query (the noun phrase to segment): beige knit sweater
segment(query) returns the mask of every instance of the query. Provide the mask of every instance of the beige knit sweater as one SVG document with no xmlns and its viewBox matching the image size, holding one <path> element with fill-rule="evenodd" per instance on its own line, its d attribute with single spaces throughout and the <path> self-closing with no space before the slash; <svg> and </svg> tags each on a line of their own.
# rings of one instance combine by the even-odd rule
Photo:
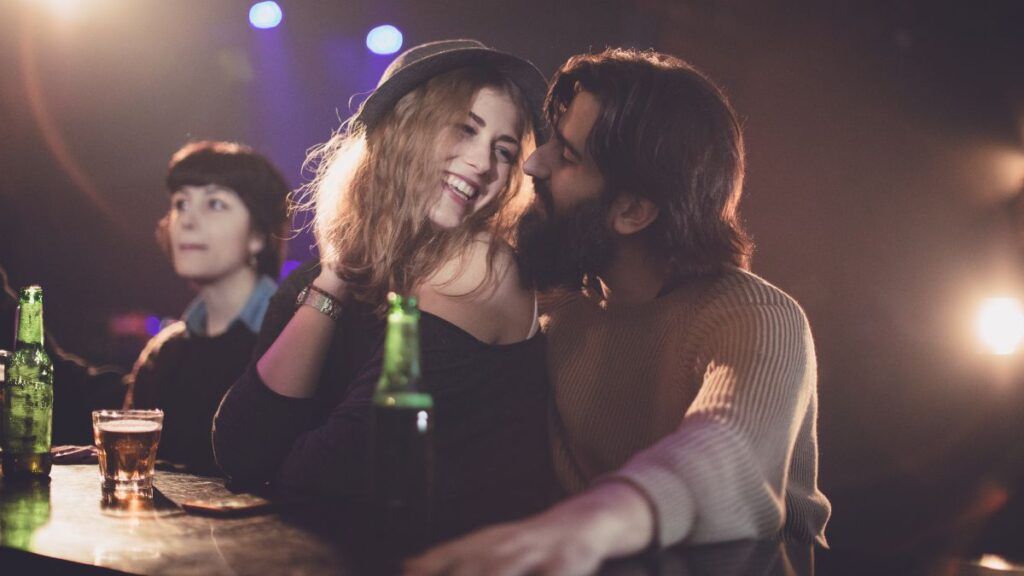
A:
<svg viewBox="0 0 1024 576">
<path fill-rule="evenodd" d="M 753 274 L 731 267 L 723 276 L 683 286 L 651 302 L 635 306 L 609 309 L 579 294 L 554 302 L 544 320 L 549 341 L 549 361 L 555 400 L 551 421 L 555 466 L 562 486 L 570 492 L 580 491 L 598 479 L 628 481 L 647 495 L 655 511 L 657 540 L 663 547 L 684 540 L 695 543 L 782 536 L 825 545 L 824 528 L 830 514 L 830 503 L 818 489 L 816 360 L 812 338 L 804 312 L 792 298 Z"/>
</svg>

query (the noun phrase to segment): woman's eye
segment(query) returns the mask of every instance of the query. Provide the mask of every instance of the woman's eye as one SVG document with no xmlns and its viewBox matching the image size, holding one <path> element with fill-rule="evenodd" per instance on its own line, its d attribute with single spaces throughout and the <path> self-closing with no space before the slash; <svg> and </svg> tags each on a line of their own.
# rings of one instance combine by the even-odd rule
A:
<svg viewBox="0 0 1024 576">
<path fill-rule="evenodd" d="M 179 212 L 185 210 L 187 207 L 187 203 L 186 199 L 182 198 L 174 198 L 171 202 L 172 209 Z"/>
<path fill-rule="evenodd" d="M 227 203 L 222 200 L 218 198 L 211 198 L 208 203 L 208 205 L 211 209 L 218 210 L 223 210 L 228 207 Z"/>
<path fill-rule="evenodd" d="M 503 162 L 508 163 L 512 163 L 515 159 L 515 153 L 507 148 L 499 147 L 496 150 L 498 156 Z"/>
<path fill-rule="evenodd" d="M 477 131 L 476 128 L 468 124 L 461 124 L 458 127 L 461 134 L 467 135 L 476 135 Z"/>
</svg>

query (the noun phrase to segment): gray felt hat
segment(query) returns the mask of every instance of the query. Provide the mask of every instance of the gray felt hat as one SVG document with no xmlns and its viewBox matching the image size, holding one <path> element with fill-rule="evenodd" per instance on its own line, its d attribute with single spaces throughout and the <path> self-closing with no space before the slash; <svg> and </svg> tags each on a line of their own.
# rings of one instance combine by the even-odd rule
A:
<svg viewBox="0 0 1024 576">
<path fill-rule="evenodd" d="M 467 39 L 433 41 L 413 47 L 399 55 L 387 68 L 381 78 L 377 87 L 363 103 L 352 121 L 352 128 L 361 127 L 370 130 L 392 109 L 399 99 L 422 83 L 437 75 L 462 67 L 482 64 L 493 66 L 520 88 L 531 111 L 535 134 L 539 145 L 546 140 L 546 120 L 543 115 L 543 106 L 547 91 L 547 83 L 542 73 L 531 63 L 521 58 L 489 48 L 479 41 Z"/>
</svg>

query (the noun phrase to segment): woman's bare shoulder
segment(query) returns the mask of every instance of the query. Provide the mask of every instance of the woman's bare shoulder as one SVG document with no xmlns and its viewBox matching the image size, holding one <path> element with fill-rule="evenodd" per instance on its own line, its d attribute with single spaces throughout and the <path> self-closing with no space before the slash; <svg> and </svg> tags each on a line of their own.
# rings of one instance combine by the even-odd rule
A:
<svg viewBox="0 0 1024 576">
<path fill-rule="evenodd" d="M 448 263 L 420 289 L 421 307 L 426 311 L 439 316 L 457 325 L 481 340 L 490 343 L 509 343 L 525 338 L 532 326 L 534 305 L 533 292 L 523 286 L 512 249 L 504 242 L 479 237 L 461 256 Z M 500 242 L 492 247 L 491 242 Z"/>
</svg>

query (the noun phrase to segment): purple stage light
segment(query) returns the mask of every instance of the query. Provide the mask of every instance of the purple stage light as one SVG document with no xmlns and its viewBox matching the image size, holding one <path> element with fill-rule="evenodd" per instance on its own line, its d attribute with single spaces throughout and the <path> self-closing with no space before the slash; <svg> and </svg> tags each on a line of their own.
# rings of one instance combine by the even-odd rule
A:
<svg viewBox="0 0 1024 576">
<path fill-rule="evenodd" d="M 146 331 L 150 336 L 154 336 L 159 333 L 162 327 L 161 324 L 161 319 L 157 316 L 151 315 L 146 318 Z"/>
<path fill-rule="evenodd" d="M 282 266 L 280 275 L 280 279 L 285 279 L 288 275 L 302 264 L 302 262 L 298 260 L 286 260 Z"/>
</svg>

